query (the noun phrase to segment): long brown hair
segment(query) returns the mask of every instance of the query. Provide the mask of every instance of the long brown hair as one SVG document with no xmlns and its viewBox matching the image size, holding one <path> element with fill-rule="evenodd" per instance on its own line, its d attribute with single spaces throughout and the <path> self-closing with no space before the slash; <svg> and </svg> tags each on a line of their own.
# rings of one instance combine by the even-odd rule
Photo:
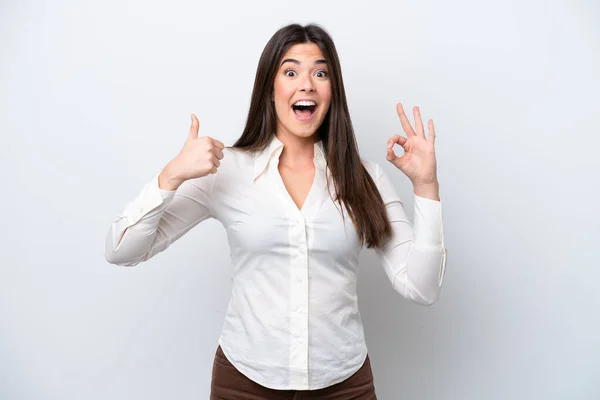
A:
<svg viewBox="0 0 600 400">
<path fill-rule="evenodd" d="M 330 107 L 317 133 L 323 142 L 327 163 L 334 183 L 337 196 L 336 201 L 344 204 L 357 230 L 360 242 L 370 248 L 379 247 L 391 236 L 391 227 L 382 198 L 374 182 L 366 170 L 361 161 L 348 108 L 339 60 L 335 46 L 331 37 L 323 28 L 314 24 L 305 25 L 291 24 L 280 29 L 275 33 L 264 48 L 258 64 L 246 125 L 241 137 L 233 144 L 234 148 L 250 151 L 263 151 L 276 133 L 277 121 L 276 110 L 272 101 L 274 82 L 280 60 L 292 45 L 306 43 L 314 43 L 319 46 L 329 67 L 332 95 Z"/>
</svg>

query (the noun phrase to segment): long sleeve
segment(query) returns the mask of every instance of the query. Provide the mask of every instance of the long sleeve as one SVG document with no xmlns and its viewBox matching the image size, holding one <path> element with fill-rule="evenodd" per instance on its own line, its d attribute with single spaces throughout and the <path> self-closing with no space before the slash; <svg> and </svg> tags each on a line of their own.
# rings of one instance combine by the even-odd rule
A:
<svg viewBox="0 0 600 400">
<path fill-rule="evenodd" d="M 430 305 L 436 301 L 439 295 L 445 271 L 447 250 L 444 243 L 444 233 L 441 202 L 414 195 L 414 227 L 410 222 L 405 211 L 402 201 L 397 194 L 390 181 L 379 165 L 375 165 L 378 186 L 386 208 L 392 227 L 393 235 L 384 246 L 376 251 L 382 261 L 384 269 L 395 290 L 403 296 L 419 304 Z"/>
<path fill-rule="evenodd" d="M 105 248 L 105 258 L 109 263 L 126 266 L 134 266 L 166 249 L 174 242 L 199 223 L 211 217 L 210 198 L 215 175 L 209 175 L 205 177 L 186 181 L 176 191 L 168 191 L 158 188 L 158 173 L 143 189 L 136 198 L 127 205 L 122 212 L 112 223 L 106 237 Z"/>
</svg>

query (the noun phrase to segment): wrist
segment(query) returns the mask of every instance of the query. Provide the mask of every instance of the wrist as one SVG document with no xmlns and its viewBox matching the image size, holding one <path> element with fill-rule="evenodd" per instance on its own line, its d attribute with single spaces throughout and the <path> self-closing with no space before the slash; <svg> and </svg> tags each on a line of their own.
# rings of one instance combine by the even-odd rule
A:
<svg viewBox="0 0 600 400">
<path fill-rule="evenodd" d="M 439 184 L 436 180 L 435 182 L 425 183 L 413 183 L 414 189 L 414 193 L 418 196 L 429 199 L 433 200 L 440 201 L 439 192 Z"/>
<path fill-rule="evenodd" d="M 161 190 L 171 191 L 175 191 L 182 184 L 184 180 L 180 178 L 172 172 L 168 165 L 160 172 L 158 179 L 158 185 Z"/>
</svg>

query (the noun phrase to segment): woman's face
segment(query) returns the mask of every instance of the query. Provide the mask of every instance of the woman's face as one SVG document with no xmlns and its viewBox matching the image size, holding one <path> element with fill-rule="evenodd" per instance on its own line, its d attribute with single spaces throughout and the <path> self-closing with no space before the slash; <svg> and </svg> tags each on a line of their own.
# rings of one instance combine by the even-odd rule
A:
<svg viewBox="0 0 600 400">
<path fill-rule="evenodd" d="M 311 137 L 317 130 L 325 118 L 331 102 L 331 84 L 328 72 L 328 67 L 318 45 L 311 43 L 293 45 L 281 59 L 274 83 L 274 101 L 277 117 L 277 135 L 285 135 L 290 134 L 304 138 Z"/>
</svg>

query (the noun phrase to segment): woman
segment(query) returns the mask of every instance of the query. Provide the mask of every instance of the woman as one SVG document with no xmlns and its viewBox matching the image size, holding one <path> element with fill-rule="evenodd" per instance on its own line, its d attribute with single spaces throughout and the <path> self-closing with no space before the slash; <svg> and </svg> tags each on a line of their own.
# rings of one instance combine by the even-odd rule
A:
<svg viewBox="0 0 600 400">
<path fill-rule="evenodd" d="M 363 246 L 375 248 L 395 289 L 409 300 L 428 305 L 437 300 L 444 273 L 446 257 L 434 148 L 435 134 L 431 119 L 426 139 L 418 108 L 414 109 L 416 133 L 412 128 L 400 104 L 396 108 L 407 137 L 396 135 L 389 139 L 386 158 L 412 180 L 415 196 L 414 230 L 391 183 L 378 164 L 360 160 L 348 110 L 338 56 L 330 35 L 316 25 L 301 26 L 294 24 L 281 28 L 269 41 L 260 57 L 245 130 L 231 149 L 211 137 L 198 137 L 199 122 L 193 113 L 190 132 L 181 151 L 151 180 L 112 225 L 106 241 L 106 258 L 110 263 L 132 266 L 153 257 L 203 220 L 213 217 L 222 223 L 228 235 L 233 267 L 232 293 L 215 357 L 211 388 L 211 399 L 374 399 L 375 389 L 357 303 L 356 285 L 358 254 Z M 404 156 L 397 157 L 392 148 L 397 142 L 404 148 Z"/>
</svg>

